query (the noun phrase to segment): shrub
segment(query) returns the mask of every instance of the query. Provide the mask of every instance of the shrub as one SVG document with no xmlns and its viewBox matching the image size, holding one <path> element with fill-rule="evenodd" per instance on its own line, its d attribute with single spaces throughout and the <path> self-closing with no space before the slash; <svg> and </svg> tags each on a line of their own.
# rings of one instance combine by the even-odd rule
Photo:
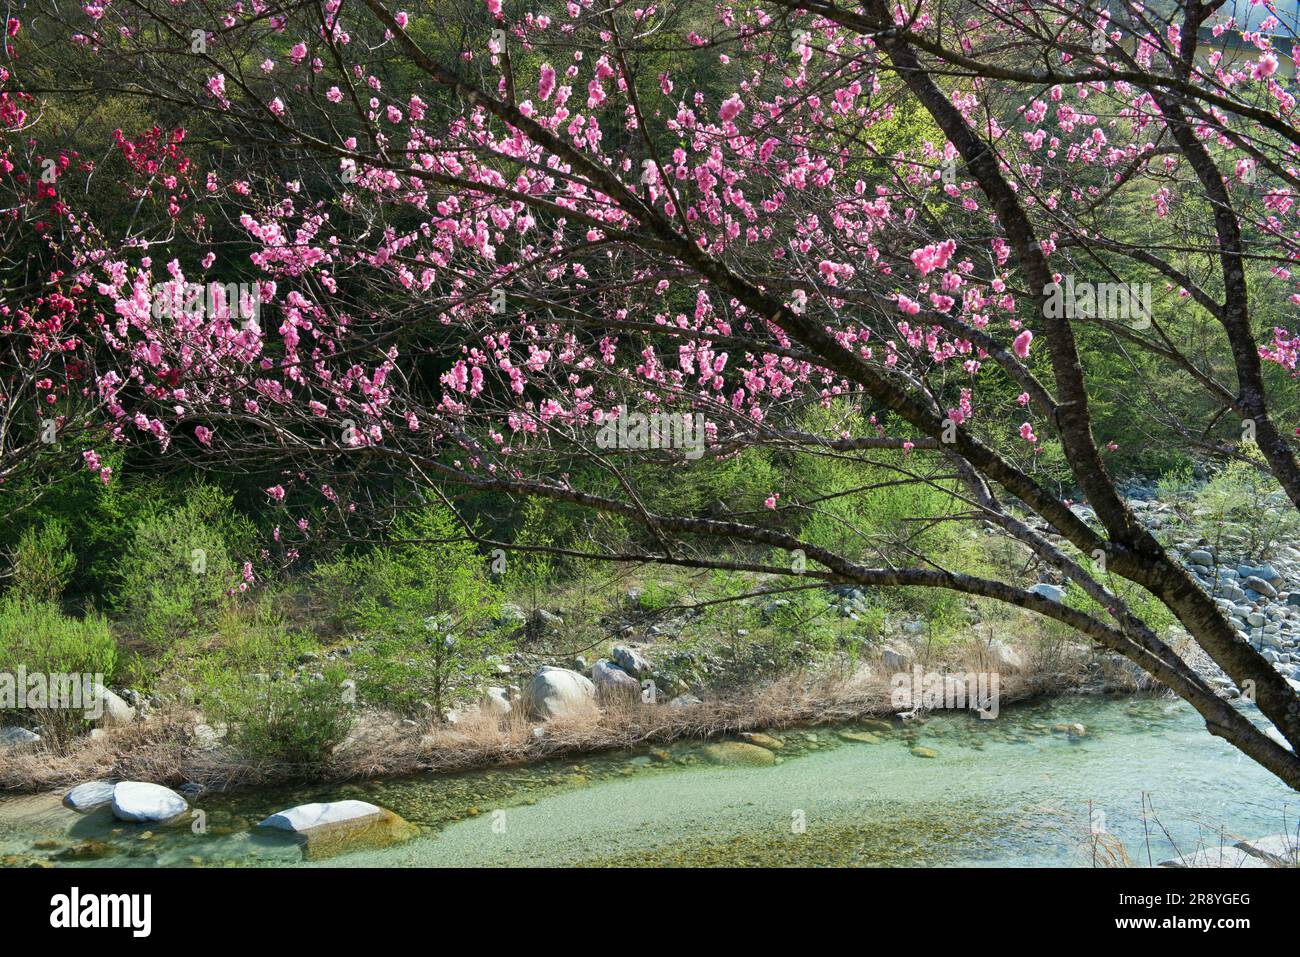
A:
<svg viewBox="0 0 1300 957">
<path fill-rule="evenodd" d="M 1251 456 L 1255 461 L 1232 461 L 1192 495 L 1190 514 L 1183 516 L 1189 526 L 1210 529 L 1251 558 L 1262 558 L 1280 543 L 1294 542 L 1300 535 L 1300 517 L 1275 479 L 1260 467 L 1262 455 L 1253 445 Z"/>
<path fill-rule="evenodd" d="M 250 609 L 224 612 L 216 622 L 217 645 L 197 663 L 198 700 L 209 722 L 227 725 L 228 742 L 248 760 L 265 761 L 306 770 L 329 763 L 333 748 L 345 738 L 355 719 L 344 689 L 345 671 L 332 663 L 315 675 L 298 675 L 293 669 L 315 642 L 307 635 L 286 630 L 282 619 L 265 602 Z"/>
<path fill-rule="evenodd" d="M 520 550 L 512 554 L 507 560 L 505 573 L 502 577 L 502 585 L 520 599 L 529 611 L 535 611 L 550 594 L 555 570 L 550 554 L 543 550 Z M 545 504 L 536 499 L 528 499 L 523 503 L 521 525 L 514 536 L 514 544 L 527 548 L 545 549 L 555 544 L 549 531 L 552 526 Z"/>
<path fill-rule="evenodd" d="M 0 603 L 0 671 L 12 671 L 19 665 L 24 665 L 28 671 L 94 673 L 103 674 L 106 681 L 112 677 L 117 661 L 118 649 L 105 618 L 97 613 L 78 618 L 67 615 L 53 602 L 27 601 L 8 598 Z"/>
<path fill-rule="evenodd" d="M 23 532 L 12 554 L 12 571 L 11 593 L 21 599 L 42 602 L 58 602 L 72 577 L 76 564 L 76 558 L 69 546 L 66 524 L 56 519 L 48 519 L 38 525 L 30 527 Z"/>
<path fill-rule="evenodd" d="M 20 667 L 28 674 L 61 675 L 100 675 L 105 685 L 110 682 L 117 664 L 118 649 L 105 619 L 97 613 L 81 618 L 69 617 L 54 602 L 23 600 L 11 595 L 0 603 L 0 673 L 12 675 L 16 686 Z M 20 720 L 37 724 L 48 744 L 59 747 L 86 725 L 83 709 L 36 708 L 17 713 L 0 711 L 0 724 Z"/>
<path fill-rule="evenodd" d="M 227 725 L 227 741 L 247 759 L 309 770 L 329 763 L 334 747 L 343 741 L 353 724 L 354 714 L 345 699 L 343 668 L 331 665 L 318 675 L 275 677 L 267 673 L 244 672 L 223 667 L 207 669 L 202 687 L 202 704 L 209 721 Z"/>
<path fill-rule="evenodd" d="M 119 567 L 113 602 L 128 629 L 151 644 L 164 646 L 173 640 L 211 626 L 220 610 L 230 606 L 228 591 L 240 583 L 240 570 L 233 555 L 248 547 L 251 535 L 246 521 L 235 514 L 228 496 L 210 485 L 192 486 L 179 505 L 155 507 L 136 520 L 130 529 L 131 541 Z"/>
<path fill-rule="evenodd" d="M 499 592 L 486 573 L 485 564 L 472 543 L 466 541 L 454 517 L 444 507 L 426 506 L 398 521 L 394 529 L 393 543 L 379 548 L 353 563 L 358 599 L 352 623 L 370 637 L 353 659 L 360 669 L 359 687 L 369 699 L 406 713 L 417 713 L 428 703 L 437 717 L 458 700 L 477 695 L 482 679 L 493 673 L 492 656 L 504 652 L 507 644 L 492 622 L 499 604 Z"/>
</svg>

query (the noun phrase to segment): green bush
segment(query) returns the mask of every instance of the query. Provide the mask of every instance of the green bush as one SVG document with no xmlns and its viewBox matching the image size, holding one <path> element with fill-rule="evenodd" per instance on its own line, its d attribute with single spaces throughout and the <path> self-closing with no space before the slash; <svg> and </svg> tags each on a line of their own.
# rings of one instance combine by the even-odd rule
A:
<svg viewBox="0 0 1300 957">
<path fill-rule="evenodd" d="M 499 605 L 499 591 L 488 577 L 486 565 L 472 543 L 466 541 L 454 517 L 444 508 L 429 505 L 402 518 L 394 527 L 393 543 L 379 548 L 351 564 L 357 605 L 351 622 L 367 636 L 363 648 L 352 657 L 359 669 L 358 686 L 367 699 L 405 713 L 419 714 L 427 704 L 437 717 L 456 702 L 477 695 L 484 679 L 494 673 L 492 657 L 506 651 L 506 641 L 492 623 Z"/>
<path fill-rule="evenodd" d="M 331 665 L 318 676 L 274 676 L 265 672 L 253 673 L 218 667 L 207 669 L 202 686 L 202 705 L 209 722 L 226 725 L 228 742 L 248 760 L 307 770 L 328 764 L 335 746 L 345 739 L 356 717 L 346 698 L 344 669 Z"/>
<path fill-rule="evenodd" d="M 42 602 L 59 602 L 76 568 L 76 558 L 69 546 L 67 526 L 59 519 L 48 519 L 40 524 L 30 527 L 23 532 L 13 551 L 11 593 L 21 599 Z"/>
<path fill-rule="evenodd" d="M 1192 495 L 1190 513 L 1180 508 L 1180 516 L 1191 527 L 1230 543 L 1247 557 L 1260 560 L 1280 544 L 1293 542 L 1300 537 L 1300 517 L 1274 477 L 1262 468 L 1262 454 L 1251 445 L 1252 461 L 1232 461 Z"/>
<path fill-rule="evenodd" d="M 106 685 L 110 683 L 117 664 L 118 650 L 106 620 L 96 613 L 82 618 L 69 617 L 54 602 L 21 600 L 10 595 L 0 603 L 0 674 L 10 675 L 16 690 L 20 667 L 29 675 L 40 673 L 48 677 L 56 675 L 98 675 Z M 0 724 L 36 723 L 47 744 L 59 747 L 85 726 L 84 710 L 79 709 L 35 708 L 16 713 L 8 709 L 0 710 Z M 84 688 L 79 676 L 77 683 Z"/>
<path fill-rule="evenodd" d="M 118 650 L 105 618 L 97 613 L 78 618 L 67 615 L 53 602 L 25 601 L 9 598 L 0 603 L 0 671 L 11 672 L 20 664 L 30 671 L 102 674 L 106 681 L 110 680 L 116 667 Z"/>
<path fill-rule="evenodd" d="M 216 621 L 217 644 L 197 662 L 197 700 L 209 723 L 226 725 L 228 742 L 248 760 L 309 769 L 329 762 L 333 748 L 345 738 L 355 718 L 345 687 L 346 672 L 341 666 L 330 664 L 318 674 L 298 675 L 294 669 L 305 653 L 313 649 L 315 642 L 308 636 L 288 629 L 266 601 L 250 609 L 226 612 Z"/>
<path fill-rule="evenodd" d="M 210 628 L 219 612 L 232 604 L 227 592 L 240 584 L 240 569 L 235 556 L 249 547 L 251 535 L 247 522 L 234 512 L 230 497 L 210 485 L 197 485 L 188 490 L 180 504 L 153 507 L 133 523 L 130 530 L 130 544 L 119 565 L 113 603 L 126 628 L 156 647 L 165 647 L 174 640 Z"/>
<path fill-rule="evenodd" d="M 789 661 L 797 665 L 805 662 L 809 655 L 821 655 L 835 649 L 838 634 L 839 614 L 831 605 L 823 589 L 803 589 L 780 594 L 768 603 L 765 610 L 768 637 L 766 643 L 771 655 L 779 662 Z"/>
<path fill-rule="evenodd" d="M 556 569 L 550 553 L 542 550 L 555 544 L 549 530 L 555 526 L 545 504 L 536 498 L 524 500 L 521 507 L 521 523 L 513 538 L 514 544 L 523 548 L 508 555 L 504 574 L 500 580 L 502 587 L 520 599 L 528 612 L 536 611 L 551 594 Z"/>
</svg>

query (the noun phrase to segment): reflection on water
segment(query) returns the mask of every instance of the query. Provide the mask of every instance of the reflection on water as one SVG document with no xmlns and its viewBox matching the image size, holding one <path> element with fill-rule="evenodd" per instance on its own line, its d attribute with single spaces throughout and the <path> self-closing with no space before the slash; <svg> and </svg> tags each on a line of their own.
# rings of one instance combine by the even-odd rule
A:
<svg viewBox="0 0 1300 957">
<path fill-rule="evenodd" d="M 1295 826 L 1300 800 L 1277 780 L 1220 740 L 1210 737 L 1191 707 L 1167 699 L 1069 697 L 1004 710 L 991 722 L 970 715 L 937 713 L 922 723 L 878 722 L 773 732 L 772 762 L 728 765 L 726 752 L 692 743 L 504 769 L 205 797 L 206 834 L 193 834 L 190 823 L 155 829 L 115 822 L 106 808 L 82 818 L 61 810 L 8 823 L 22 798 L 0 800 L 0 860 L 12 864 L 298 866 L 305 864 L 296 844 L 252 830 L 257 821 L 278 810 L 309 801 L 361 799 L 389 808 L 420 828 L 422 836 L 401 846 L 335 857 L 328 865 L 945 865 L 1089 865 L 1097 843 L 1088 839 L 1090 829 L 1106 832 L 1101 847 L 1137 865 Z"/>
</svg>

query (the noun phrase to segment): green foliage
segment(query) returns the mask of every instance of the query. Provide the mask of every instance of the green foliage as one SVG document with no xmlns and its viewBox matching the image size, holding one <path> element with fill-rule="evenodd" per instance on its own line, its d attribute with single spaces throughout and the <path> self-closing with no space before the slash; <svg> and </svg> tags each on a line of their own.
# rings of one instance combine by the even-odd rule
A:
<svg viewBox="0 0 1300 957">
<path fill-rule="evenodd" d="M 50 519 L 23 532 L 13 552 L 13 574 L 10 593 L 24 600 L 57 603 L 71 579 L 76 563 L 76 558 L 69 546 L 67 528 L 62 520 Z"/>
<path fill-rule="evenodd" d="M 1133 613 L 1158 635 L 1164 634 L 1176 624 L 1177 620 L 1171 611 L 1154 596 L 1139 586 L 1115 576 L 1107 575 L 1103 583 L 1113 593 L 1120 597 Z M 1071 582 L 1067 587 L 1064 602 L 1067 606 L 1104 620 L 1109 619 L 1109 614 L 1077 585 Z"/>
<path fill-rule="evenodd" d="M 717 460 L 707 456 L 666 473 L 645 467 L 645 476 L 632 469 L 633 480 L 649 510 L 673 514 L 702 513 L 718 509 L 735 510 L 760 508 L 768 494 L 781 486 L 780 472 L 769 453 L 756 449 L 747 449 L 736 455 Z"/>
<path fill-rule="evenodd" d="M 645 582 L 641 587 L 641 594 L 639 600 L 639 607 L 645 611 L 659 611 L 677 602 L 678 598 L 670 584 L 662 579 L 654 578 Z"/>
<path fill-rule="evenodd" d="M 883 556 L 904 565 L 914 564 L 913 554 L 949 554 L 961 545 L 956 524 L 925 521 L 940 519 L 961 508 L 961 504 L 948 490 L 951 480 L 907 481 L 908 473 L 923 472 L 926 466 L 899 453 L 874 457 L 873 464 L 848 462 L 836 459 L 816 459 L 799 470 L 798 501 L 807 504 L 809 512 L 799 535 L 805 541 L 853 559 L 877 563 Z"/>
<path fill-rule="evenodd" d="M 329 763 L 334 747 L 346 737 L 356 717 L 347 700 L 345 670 L 331 663 L 318 673 L 298 675 L 294 667 L 314 643 L 307 635 L 288 631 L 266 601 L 249 611 L 224 613 L 217 622 L 218 645 L 195 665 L 198 700 L 209 722 L 226 725 L 228 741 L 244 758 L 308 770 Z"/>
<path fill-rule="evenodd" d="M 231 604 L 227 593 L 241 581 L 236 554 L 246 548 L 252 536 L 247 522 L 233 511 L 230 497 L 212 485 L 194 485 L 179 504 L 163 504 L 144 513 L 130 527 L 130 544 L 119 565 L 113 603 L 127 628 L 157 648 L 210 627 L 218 612 Z"/>
<path fill-rule="evenodd" d="M 706 628 L 721 638 L 734 653 L 747 642 L 748 637 L 761 624 L 760 611 L 752 601 L 744 598 L 747 593 L 756 590 L 753 583 L 742 576 L 716 570 L 709 573 L 706 584 L 694 598 L 709 602 L 697 624 Z"/>
<path fill-rule="evenodd" d="M 1156 484 L 1158 498 L 1162 501 L 1171 501 L 1184 497 L 1195 488 L 1193 469 L 1189 464 L 1165 472 L 1161 475 Z"/>
<path fill-rule="evenodd" d="M 83 618 L 67 616 L 55 602 L 26 600 L 10 595 L 0 602 L 0 674 L 11 675 L 16 688 L 20 667 L 29 675 L 41 673 L 51 682 L 57 676 L 76 676 L 76 684 L 85 690 L 81 676 L 98 675 L 106 685 L 111 681 L 118 661 L 118 649 L 105 619 L 96 613 Z M 37 708 L 26 712 L 24 716 L 38 725 L 47 744 L 59 747 L 85 725 L 84 709 Z M 15 723 L 13 712 L 0 711 L 0 724 Z"/>
<path fill-rule="evenodd" d="M 0 602 L 0 671 L 12 672 L 21 664 L 29 671 L 102 674 L 105 681 L 110 680 L 116 667 L 118 648 L 103 615 L 92 614 L 82 618 L 66 615 L 56 603 L 47 601 L 30 601 L 7 598 Z"/>
<path fill-rule="evenodd" d="M 227 741 L 246 759 L 291 765 L 306 770 L 328 764 L 335 747 L 345 739 L 354 722 L 354 713 L 345 700 L 345 673 L 340 666 L 329 666 L 318 676 L 274 678 L 267 674 L 251 675 L 237 671 L 214 668 L 206 672 L 203 684 L 203 702 L 209 720 L 227 726 Z"/>
<path fill-rule="evenodd" d="M 804 589 L 783 594 L 775 601 L 768 605 L 765 617 L 772 636 L 769 646 L 773 653 L 781 658 L 787 657 L 792 646 L 799 643 L 819 653 L 828 652 L 835 647 L 837 632 L 834 626 L 836 616 L 827 599 L 825 590 L 820 589 Z"/>
<path fill-rule="evenodd" d="M 504 653 L 507 644 L 491 625 L 499 604 L 499 594 L 473 544 L 466 541 L 452 513 L 439 506 L 426 506 L 397 521 L 392 542 L 352 562 L 351 571 L 357 599 L 352 623 L 368 637 L 353 659 L 359 667 L 359 687 L 367 699 L 405 713 L 418 714 L 427 703 L 438 717 L 455 702 L 477 694 L 481 680 L 493 673 L 492 656 Z"/>
<path fill-rule="evenodd" d="M 555 570 L 551 555 L 544 551 L 530 551 L 529 548 L 545 548 L 554 545 L 554 540 L 550 531 L 555 525 L 545 504 L 537 499 L 527 499 L 521 505 L 521 525 L 514 537 L 514 545 L 523 546 L 523 550 L 512 552 L 507 558 L 503 584 L 511 593 L 519 596 L 533 609 L 538 608 L 547 592 Z"/>
<path fill-rule="evenodd" d="M 1180 516 L 1205 528 L 1211 528 L 1252 558 L 1262 558 L 1278 544 L 1296 541 L 1300 534 L 1300 517 L 1274 477 L 1262 467 L 1262 455 L 1254 445 L 1248 446 L 1250 459 L 1233 461 L 1218 472 L 1191 497 L 1190 510 L 1180 508 Z"/>
</svg>

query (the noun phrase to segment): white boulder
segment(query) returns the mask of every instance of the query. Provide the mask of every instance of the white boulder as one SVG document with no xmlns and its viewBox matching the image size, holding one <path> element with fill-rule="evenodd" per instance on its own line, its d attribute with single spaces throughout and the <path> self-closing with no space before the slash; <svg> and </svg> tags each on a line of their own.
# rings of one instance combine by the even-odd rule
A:
<svg viewBox="0 0 1300 957">
<path fill-rule="evenodd" d="M 637 651 L 629 647 L 620 645 L 613 648 L 611 653 L 613 659 L 617 666 L 627 673 L 637 678 L 646 678 L 653 670 L 653 666 L 650 661 Z"/>
<path fill-rule="evenodd" d="M 157 822 L 169 820 L 185 812 L 189 808 L 186 800 L 171 789 L 152 783 L 127 781 L 118 783 L 113 789 L 112 806 L 113 815 L 120 820 L 132 822 Z"/>
<path fill-rule="evenodd" d="M 487 689 L 485 703 L 489 711 L 500 717 L 510 714 L 512 710 L 512 705 L 508 689 L 500 686 L 492 686 Z"/>
<path fill-rule="evenodd" d="M 1004 642 L 1000 640 L 993 640 L 988 645 L 987 652 L 994 666 L 998 671 L 1011 670 L 1017 670 L 1023 667 L 1023 660 L 1021 655 Z"/>
<path fill-rule="evenodd" d="M 562 716 L 574 716 L 595 707 L 595 687 L 589 679 L 575 671 L 544 665 L 533 677 L 529 687 L 530 708 L 536 717 L 547 720 Z"/>
<path fill-rule="evenodd" d="M 907 670 L 909 666 L 909 659 L 907 655 L 892 646 L 886 646 L 882 651 L 882 660 L 886 669 L 891 672 L 902 672 Z"/>
<path fill-rule="evenodd" d="M 1038 595 L 1048 600 L 1060 604 L 1065 596 L 1065 591 L 1058 586 L 1048 583 L 1038 583 L 1029 589 L 1030 593 Z"/>
<path fill-rule="evenodd" d="M 286 832 L 302 845 L 305 859 L 323 859 L 357 850 L 389 847 L 417 836 L 419 830 L 394 812 L 356 799 L 335 802 L 308 804 L 294 807 L 270 816 L 259 823 L 258 827 Z"/>
<path fill-rule="evenodd" d="M 74 810 L 81 811 L 90 811 L 109 803 L 113 800 L 115 787 L 112 783 L 100 781 L 91 781 L 79 785 L 71 789 L 63 798 L 64 805 Z"/>
<path fill-rule="evenodd" d="M 260 822 L 258 826 L 302 834 L 314 828 L 329 825 L 334 825 L 382 816 L 383 809 L 370 803 L 357 800 L 345 800 L 335 802 L 300 805 L 272 815 Z"/>
</svg>

